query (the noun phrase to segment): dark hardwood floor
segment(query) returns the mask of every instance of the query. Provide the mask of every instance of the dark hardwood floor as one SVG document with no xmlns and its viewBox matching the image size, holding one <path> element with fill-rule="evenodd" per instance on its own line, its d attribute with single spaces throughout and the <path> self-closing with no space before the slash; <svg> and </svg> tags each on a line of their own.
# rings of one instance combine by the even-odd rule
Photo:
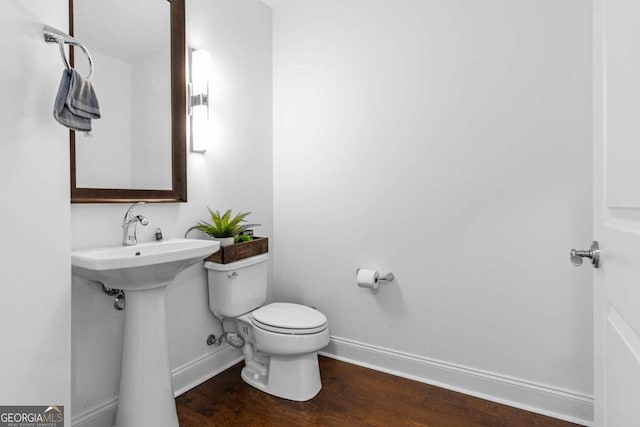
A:
<svg viewBox="0 0 640 427">
<path fill-rule="evenodd" d="M 408 426 L 453 427 L 576 427 L 573 424 L 432 386 L 331 359 L 320 357 L 320 365 L 323 388 L 315 398 L 307 402 L 294 402 L 270 396 L 247 385 L 240 378 L 241 363 L 182 395 L 176 398 L 180 427 L 236 426 L 240 427 L 329 426 L 374 426 L 385 427 Z"/>
</svg>

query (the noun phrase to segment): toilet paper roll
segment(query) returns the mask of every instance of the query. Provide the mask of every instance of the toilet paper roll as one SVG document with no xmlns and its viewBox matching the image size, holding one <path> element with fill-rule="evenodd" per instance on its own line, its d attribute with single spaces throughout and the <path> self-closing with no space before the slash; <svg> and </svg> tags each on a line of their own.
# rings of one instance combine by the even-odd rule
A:
<svg viewBox="0 0 640 427">
<path fill-rule="evenodd" d="M 379 273 L 375 270 L 359 269 L 357 272 L 357 276 L 356 280 L 358 286 L 372 289 L 377 290 L 379 285 Z"/>
</svg>

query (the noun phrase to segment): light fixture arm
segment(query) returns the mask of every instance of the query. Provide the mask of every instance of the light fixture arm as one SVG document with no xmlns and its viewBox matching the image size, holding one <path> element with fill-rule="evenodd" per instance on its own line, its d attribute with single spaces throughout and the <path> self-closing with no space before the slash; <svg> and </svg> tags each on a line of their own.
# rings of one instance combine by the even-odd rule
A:
<svg viewBox="0 0 640 427">
<path fill-rule="evenodd" d="M 189 116 L 193 116 L 193 108 L 199 106 L 207 106 L 207 115 L 209 112 L 209 82 L 207 81 L 206 89 L 206 93 L 193 94 L 193 86 L 192 82 L 188 82 L 188 95 L 189 103 L 188 108 L 189 108 L 188 112 Z"/>
</svg>

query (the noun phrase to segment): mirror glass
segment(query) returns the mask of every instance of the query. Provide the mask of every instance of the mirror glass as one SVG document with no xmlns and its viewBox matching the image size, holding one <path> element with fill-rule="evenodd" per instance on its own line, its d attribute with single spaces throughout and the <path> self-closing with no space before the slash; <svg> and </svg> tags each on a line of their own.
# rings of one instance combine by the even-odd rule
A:
<svg viewBox="0 0 640 427">
<path fill-rule="evenodd" d="M 70 2 L 74 37 L 88 48 L 93 58 L 94 72 L 91 80 L 100 104 L 101 118 L 93 121 L 92 133 L 72 132 L 72 202 L 93 201 L 126 201 L 130 199 L 155 201 L 179 199 L 186 199 L 186 194 L 176 196 L 176 185 L 184 184 L 186 167 L 175 163 L 183 161 L 179 152 L 186 149 L 184 123 L 175 123 L 184 121 L 184 102 L 176 102 L 175 98 L 186 97 L 184 73 L 175 70 L 185 69 L 184 50 L 184 0 L 149 0 L 77 0 Z M 89 63 L 81 50 L 75 49 L 74 66 L 83 76 L 89 75 Z M 91 198 L 105 200 L 79 200 L 78 194 L 90 189 Z M 181 46 L 181 52 L 172 52 L 172 47 Z"/>
</svg>

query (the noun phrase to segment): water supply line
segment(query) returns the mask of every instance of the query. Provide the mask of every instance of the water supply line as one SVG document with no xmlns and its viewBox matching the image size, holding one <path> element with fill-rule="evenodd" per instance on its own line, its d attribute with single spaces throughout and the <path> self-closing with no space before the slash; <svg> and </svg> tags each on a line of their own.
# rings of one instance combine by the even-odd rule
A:
<svg viewBox="0 0 640 427">
<path fill-rule="evenodd" d="M 241 348 L 245 345 L 245 341 L 243 337 L 237 333 L 233 332 L 229 332 L 225 331 L 224 323 L 225 317 L 220 317 L 222 333 L 221 337 L 217 337 L 213 334 L 209 335 L 207 339 L 207 345 L 214 345 L 218 346 L 221 345 L 223 340 L 227 342 L 230 345 L 235 348 Z"/>
</svg>

